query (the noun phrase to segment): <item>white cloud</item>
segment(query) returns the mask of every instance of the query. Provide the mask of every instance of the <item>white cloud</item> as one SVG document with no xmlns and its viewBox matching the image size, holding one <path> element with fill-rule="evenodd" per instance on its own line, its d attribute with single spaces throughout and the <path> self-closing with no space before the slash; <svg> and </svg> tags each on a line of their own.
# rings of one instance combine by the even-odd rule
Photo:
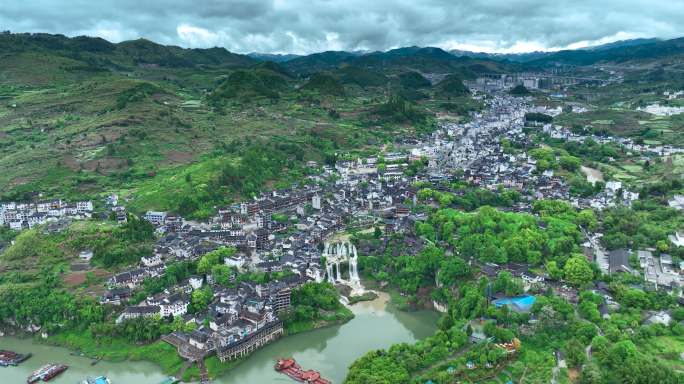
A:
<svg viewBox="0 0 684 384">
<path fill-rule="evenodd" d="M 178 36 L 187 46 L 205 48 L 217 46 L 221 40 L 219 34 L 215 33 L 203 28 L 197 27 L 187 24 L 180 24 L 176 29 Z"/>
<path fill-rule="evenodd" d="M 623 40 L 636 39 L 636 38 L 647 37 L 638 33 L 630 33 L 621 31 L 613 35 L 590 41 L 586 40 L 580 41 L 567 45 L 564 49 L 578 49 L 601 45 Z"/>
<path fill-rule="evenodd" d="M 139 37 L 134 34 L 132 34 L 128 31 L 119 23 L 106 21 L 101 21 L 90 28 L 79 30 L 72 32 L 72 35 L 82 35 L 100 37 L 109 41 L 117 43 L 129 39 L 133 39 Z"/>
<path fill-rule="evenodd" d="M 59 0 L 23 0 L 19 2 L 6 2 L 0 11 L 0 27 L 17 32 L 39 32 L 60 33 L 72 36 L 84 33 L 103 37 L 113 41 L 142 37 L 161 43 L 193 47 L 223 46 L 230 50 L 243 53 L 257 51 L 307 53 L 325 50 L 384 50 L 394 47 L 414 45 L 496 52 L 513 52 L 584 47 L 632 37 L 651 37 L 672 38 L 684 35 L 684 7 L 679 0 L 490 0 L 347 0 L 343 1 L 317 0 L 170 0 L 163 1 L 117 0 L 70 0 L 68 8 Z"/>
</svg>

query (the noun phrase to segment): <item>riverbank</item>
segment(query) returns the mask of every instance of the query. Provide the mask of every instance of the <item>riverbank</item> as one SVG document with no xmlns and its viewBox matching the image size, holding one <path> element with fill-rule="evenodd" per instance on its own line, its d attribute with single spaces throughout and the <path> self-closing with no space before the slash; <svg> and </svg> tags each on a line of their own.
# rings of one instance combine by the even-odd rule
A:
<svg viewBox="0 0 684 384">
<path fill-rule="evenodd" d="M 292 357 L 304 367 L 316 370 L 336 384 L 341 384 L 345 379 L 349 365 L 369 351 L 386 348 L 396 343 L 413 343 L 418 340 L 434 334 L 437 328 L 438 313 L 431 311 L 404 312 L 389 304 L 390 298 L 387 293 L 379 292 L 376 300 L 360 302 L 349 307 L 354 314 L 354 318 L 341 325 L 332 326 L 301 333 L 281 339 L 255 352 L 246 360 L 226 375 L 218 378 L 213 382 L 224 384 L 240 384 L 254 382 L 267 384 L 283 383 L 283 377 L 273 370 L 273 363 L 279 358 Z"/>
<path fill-rule="evenodd" d="M 184 360 L 178 356 L 176 348 L 160 340 L 149 344 L 136 344 L 120 339 L 111 339 L 106 341 L 102 338 L 94 338 L 88 330 L 80 333 L 72 332 L 65 332 L 51 336 L 47 339 L 32 338 L 35 342 L 47 345 L 66 348 L 72 351 L 73 355 L 93 360 L 102 360 L 111 362 L 142 361 L 152 363 L 159 367 L 165 375 L 182 376 L 183 381 L 189 382 L 199 378 L 199 370 L 196 364 L 183 371 Z M 344 305 L 340 310 L 325 314 L 321 320 L 302 322 L 295 322 L 285 325 L 285 338 L 301 333 L 344 324 L 355 318 L 353 312 Z M 221 377 L 249 358 L 236 360 L 228 362 L 222 362 L 215 356 L 211 356 L 204 360 L 208 372 L 211 378 Z"/>
<path fill-rule="evenodd" d="M 159 367 L 165 375 L 182 376 L 183 381 L 192 381 L 199 378 L 199 370 L 196 364 L 192 364 L 189 368 L 183 369 L 185 361 L 179 357 L 176 348 L 160 340 L 147 344 L 136 344 L 122 339 L 96 338 L 88 330 L 81 332 L 64 332 L 53 335 L 46 339 L 27 336 L 37 343 L 70 349 L 73 355 L 93 360 L 102 360 L 111 362 L 144 361 L 152 363 Z M 347 323 L 354 318 L 353 312 L 347 306 L 342 306 L 339 310 L 323 314 L 320 320 L 293 322 L 285 325 L 285 338 L 304 332 L 314 331 L 323 328 L 337 326 Z M 205 361 L 208 373 L 212 378 L 221 377 L 247 359 L 243 359 L 227 362 L 220 362 L 216 356 L 209 356 Z"/>
<path fill-rule="evenodd" d="M 389 305 L 401 311 L 407 312 L 411 312 L 423 310 L 434 310 L 431 297 L 427 294 L 413 296 L 409 296 L 402 293 L 396 288 L 389 285 L 389 284 L 376 280 L 369 276 L 362 276 L 366 289 L 386 294 L 389 296 Z"/>
<path fill-rule="evenodd" d="M 88 358 L 113 362 L 134 361 L 146 361 L 157 365 L 166 375 L 175 375 L 181 370 L 184 360 L 179 357 L 174 347 L 160 340 L 147 344 L 137 344 L 121 339 L 113 339 L 95 338 L 89 331 L 79 332 L 65 332 L 51 336 L 47 339 L 38 341 L 45 344 L 66 348 Z"/>
<path fill-rule="evenodd" d="M 352 295 L 352 287 L 345 285 L 337 285 L 336 288 L 340 295 L 345 299 L 347 305 L 353 305 L 360 302 L 365 301 L 371 301 L 377 299 L 378 295 L 375 291 L 364 288 L 363 293 L 359 295 Z"/>
<path fill-rule="evenodd" d="M 144 361 L 135 361 L 115 362 L 103 360 L 93 366 L 91 358 L 83 357 L 65 348 L 46 344 L 34 338 L 20 338 L 8 336 L 0 338 L 0 349 L 7 349 L 23 353 L 33 353 L 31 358 L 15 367 L 2 368 L 0 383 L 24 383 L 31 372 L 48 363 L 59 363 L 68 365 L 69 369 L 54 380 L 56 384 L 63 383 L 79 383 L 87 377 L 107 376 L 113 383 L 152 384 L 161 382 L 167 375 L 161 372 L 158 365 Z"/>
<path fill-rule="evenodd" d="M 315 324 L 322 327 L 306 331 L 301 327 L 300 332 L 286 336 L 254 352 L 244 359 L 222 363 L 213 355 L 204 361 L 214 384 L 273 383 L 282 382 L 283 377 L 273 370 L 273 364 L 278 358 L 293 357 L 304 366 L 317 370 L 335 383 L 342 383 L 347 373 L 348 366 L 368 351 L 387 348 L 396 343 L 411 343 L 435 333 L 438 315 L 431 311 L 402 312 L 392 304 L 389 294 L 379 290 L 377 299 L 345 307 L 351 314 L 344 322 Z M 8 382 L 23 382 L 38 363 L 54 361 L 61 362 L 76 367 L 67 371 L 69 382 L 77 382 L 83 378 L 107 375 L 114 383 L 147 384 L 158 382 L 165 376 L 176 374 L 182 369 L 184 362 L 177 356 L 174 348 L 161 342 L 144 345 L 132 345 L 121 340 L 95 342 L 88 332 L 82 334 L 68 333 L 52 336 L 47 341 L 36 338 L 11 339 L 12 343 L 4 343 L 5 338 L 0 338 L 0 347 L 21 352 L 37 352 L 26 364 L 6 369 L 13 375 Z M 187 382 L 199 376 L 198 365 L 194 364 L 182 374 L 183 381 Z M 98 363 L 91 366 L 91 358 L 81 357 L 80 352 L 87 356 L 104 358 Z M 78 354 L 56 345 L 68 346 Z"/>
<path fill-rule="evenodd" d="M 280 339 L 273 342 L 277 343 L 286 338 L 302 333 L 314 331 L 325 328 L 339 326 L 348 322 L 354 318 L 353 312 L 346 307 L 341 308 L 343 309 L 330 314 L 326 318 L 317 321 L 295 322 L 284 325 L 285 331 L 285 335 Z M 240 365 L 250 359 L 251 355 L 241 359 L 226 362 L 222 362 L 214 355 L 205 359 L 205 365 L 210 378 L 214 379 L 222 377 Z M 199 378 L 199 369 L 194 365 L 185 372 L 182 379 L 187 382 Z"/>
<path fill-rule="evenodd" d="M 284 326 L 285 332 L 285 337 L 294 335 L 300 333 L 323 328 L 337 325 L 341 325 L 353 319 L 355 314 L 346 306 L 343 306 L 335 312 L 324 313 L 322 319 L 316 320 L 304 321 L 286 322 Z"/>
<path fill-rule="evenodd" d="M 353 305 L 364 301 L 372 301 L 378 298 L 379 296 L 376 292 L 372 291 L 367 291 L 360 295 L 350 296 L 348 298 L 349 305 Z"/>
</svg>

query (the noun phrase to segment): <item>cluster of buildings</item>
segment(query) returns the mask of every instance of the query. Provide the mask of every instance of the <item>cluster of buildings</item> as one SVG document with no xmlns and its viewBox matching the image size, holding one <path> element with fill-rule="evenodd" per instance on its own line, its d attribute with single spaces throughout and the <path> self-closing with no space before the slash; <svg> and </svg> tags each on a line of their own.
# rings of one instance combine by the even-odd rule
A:
<svg viewBox="0 0 684 384">
<path fill-rule="evenodd" d="M 637 108 L 638 111 L 641 111 L 658 116 L 670 116 L 684 113 L 684 107 L 680 106 L 666 106 L 657 103 L 642 107 Z"/>
<path fill-rule="evenodd" d="M 290 306 L 290 291 L 308 281 L 325 281 L 327 270 L 320 265 L 323 250 L 318 244 L 345 228 L 366 228 L 382 224 L 388 234 L 414 226 L 408 204 L 415 201 L 416 189 L 411 185 L 414 178 L 403 175 L 408 163 L 409 154 L 391 153 L 381 158 L 373 157 L 352 161 L 341 161 L 334 167 L 322 167 L 321 173 L 311 177 L 314 184 L 264 193 L 248 201 L 219 209 L 216 215 L 206 222 L 197 223 L 163 212 L 147 212 L 144 218 L 154 225 L 160 235 L 152 254 L 142 258 L 139 266 L 112 276 L 108 282 L 109 289 L 102 298 L 103 303 L 128 304 L 134 290 L 142 286 L 146 279 L 162 276 L 169 264 L 178 261 L 197 260 L 207 253 L 223 247 L 234 247 L 236 252 L 220 261 L 231 268 L 230 281 L 236 288 L 227 288 L 216 283 L 213 275 L 194 276 L 142 301 L 126 307 L 119 316 L 118 321 L 147 316 L 181 316 L 187 322 L 195 322 L 200 328 L 188 334 L 180 332 L 165 336 L 165 340 L 178 347 L 179 353 L 187 358 L 196 359 L 213 352 L 223 361 L 241 357 L 282 335 L 283 327 L 279 314 Z M 207 312 L 188 314 L 192 291 L 202 288 L 203 284 L 211 285 L 214 296 Z M 281 279 L 267 284 L 257 284 L 236 280 L 237 274 L 245 272 L 284 272 Z M 319 187 L 315 182 L 328 179 L 336 175 L 334 183 Z M 341 279 L 339 265 L 335 280 Z"/>
<path fill-rule="evenodd" d="M 668 100 L 674 100 L 682 98 L 684 98 L 684 90 L 681 90 L 677 91 L 665 91 L 663 92 L 663 96 L 667 97 Z"/>
<path fill-rule="evenodd" d="M 509 90 L 517 86 L 523 86 L 528 89 L 541 90 L 555 90 L 562 89 L 568 86 L 580 84 L 593 85 L 598 84 L 603 85 L 621 80 L 620 76 L 613 74 L 609 78 L 605 79 L 593 77 L 570 76 L 560 73 L 538 72 L 529 72 L 525 73 L 501 74 L 486 74 L 474 80 L 467 80 L 463 82 L 472 90 L 481 92 L 492 93 Z"/>
<path fill-rule="evenodd" d="M 652 284 L 656 287 L 665 287 L 669 288 L 680 287 L 684 281 L 682 274 L 684 274 L 684 262 L 674 265 L 672 257 L 668 254 L 661 252 L 658 256 L 654 256 L 655 249 L 637 250 L 637 255 L 640 266 L 644 272 L 644 280 Z"/>
<path fill-rule="evenodd" d="M 160 293 L 125 308 L 118 321 L 144 316 L 181 316 L 187 322 L 195 322 L 199 327 L 191 333 L 176 332 L 165 337 L 166 341 L 176 346 L 183 357 L 195 360 L 214 352 L 223 361 L 238 358 L 283 335 L 283 325 L 279 315 L 290 306 L 290 292 L 306 281 L 341 280 L 339 265 L 335 279 L 320 263 L 324 250 L 319 245 L 343 229 L 383 226 L 385 233 L 406 232 L 425 217 L 410 210 L 416 201 L 416 182 L 427 182 L 437 186 L 458 174 L 474 185 L 493 190 L 502 186 L 520 191 L 526 200 L 512 209 L 528 212 L 534 199 L 565 199 L 583 207 L 597 207 L 594 200 L 573 200 L 564 181 L 551 171 L 537 172 L 535 159 L 523 151 L 513 154 L 505 149 L 502 139 L 525 145 L 527 138 L 523 132 L 525 113 L 533 109 L 525 99 L 495 94 L 488 102 L 489 109 L 472 115 L 468 123 L 445 123 L 425 141 L 410 140 L 399 144 L 396 152 L 359 159 L 338 161 L 334 166 L 319 166 L 312 162 L 310 166 L 321 170 L 318 174 L 310 176 L 308 185 L 266 192 L 252 199 L 219 209 L 216 215 L 206 222 L 192 222 L 165 212 L 147 212 L 144 218 L 155 226 L 160 236 L 152 254 L 142 258 L 140 265 L 111 277 L 108 283 L 110 289 L 102 298 L 103 303 L 128 304 L 132 294 L 146 279 L 162 276 L 169 264 L 178 261 L 197 260 L 205 254 L 222 247 L 235 247 L 236 253 L 220 261 L 231 268 L 231 289 L 217 284 L 211 274 L 191 277 Z M 617 182 L 608 182 L 605 191 L 594 198 L 607 205 L 622 200 L 630 201 L 638 197 Z M 214 294 L 208 309 L 201 313 L 188 313 L 192 292 L 209 284 Z M 281 272 L 282 279 L 266 284 L 239 282 L 238 273 L 246 271 Z M 529 285 L 544 283 L 544 279 L 523 268 L 505 266 Z M 419 160 L 428 164 L 424 169 L 409 171 L 411 162 Z M 614 261 L 608 268 L 622 269 L 617 256 L 599 255 Z M 489 265 L 482 269 L 497 272 L 501 267 Z M 588 243 L 588 249 L 598 248 Z M 663 273 L 670 270 L 660 267 Z"/>
<path fill-rule="evenodd" d="M 75 203 L 69 203 L 59 199 L 54 200 L 27 203 L 9 202 L 0 202 L 0 226 L 6 226 L 14 230 L 20 230 L 32 228 L 36 226 L 51 222 L 56 222 L 65 219 L 84 219 L 92 217 L 93 211 L 93 205 L 91 201 L 79 201 Z"/>
<path fill-rule="evenodd" d="M 537 172 L 536 160 L 524 152 L 514 154 L 506 151 L 501 141 L 506 138 L 509 142 L 526 143 L 527 139 L 523 131 L 526 112 L 533 108 L 523 99 L 503 96 L 499 95 L 490 100 L 490 108 L 482 113 L 473 114 L 471 121 L 461 124 L 446 124 L 436 132 L 428 143 L 420 143 L 412 149 L 411 156 L 421 156 L 429 159 L 428 176 L 430 181 L 452 178 L 455 169 L 463 170 L 462 177 L 472 185 L 491 190 L 503 187 L 519 191 L 530 200 L 535 199 L 570 199 L 569 188 L 560 176 L 554 175 L 553 171 Z M 520 209 L 525 210 L 530 204 L 523 204 Z"/>
<path fill-rule="evenodd" d="M 656 145 L 644 144 L 639 144 L 629 137 L 618 137 L 606 135 L 601 135 L 587 134 L 589 135 L 574 133 L 561 125 L 547 124 L 543 124 L 540 130 L 553 138 L 582 143 L 587 140 L 591 140 L 599 144 L 606 144 L 611 143 L 621 145 L 630 153 L 637 153 L 645 155 L 652 154 L 660 156 L 668 156 L 680 153 L 684 153 L 684 148 L 680 148 L 670 145 L 666 145 L 660 144 Z"/>
</svg>

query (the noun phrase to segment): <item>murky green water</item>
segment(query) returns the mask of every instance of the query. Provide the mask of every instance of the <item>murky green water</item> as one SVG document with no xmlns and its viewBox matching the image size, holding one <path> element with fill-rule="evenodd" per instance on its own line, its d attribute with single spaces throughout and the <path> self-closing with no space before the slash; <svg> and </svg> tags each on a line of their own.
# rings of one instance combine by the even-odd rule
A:
<svg viewBox="0 0 684 384">
<path fill-rule="evenodd" d="M 142 362 L 132 362 L 114 363 L 102 361 L 92 367 L 90 359 L 71 355 L 69 350 L 62 348 L 47 346 L 35 343 L 29 339 L 20 339 L 9 337 L 1 337 L 0 342 L 0 349 L 7 349 L 24 353 L 30 352 L 34 355 L 18 367 L 0 367 L 0 383 L 5 384 L 26 383 L 26 378 L 35 370 L 48 363 L 61 363 L 69 365 L 69 369 L 49 382 L 52 383 L 63 383 L 76 384 L 85 378 L 105 375 L 113 379 L 113 383 L 129 383 L 133 384 L 142 383 L 158 383 L 165 378 L 160 369 L 154 364 Z"/>
<path fill-rule="evenodd" d="M 277 358 L 293 356 L 305 369 L 316 369 L 335 383 L 342 383 L 349 365 L 356 359 L 370 350 L 384 348 L 396 343 L 414 341 L 435 333 L 438 314 L 434 312 L 424 311 L 405 313 L 386 308 L 387 295 L 382 294 L 379 298 L 371 302 L 359 303 L 351 307 L 357 317 L 342 326 L 326 328 L 284 338 L 257 351 L 247 360 L 226 375 L 213 382 L 221 384 L 242 384 L 295 383 L 290 379 L 274 371 L 273 366 Z M 70 369 L 50 382 L 58 384 L 66 383 L 74 384 L 88 376 L 107 375 L 114 384 L 157 384 L 165 377 L 156 366 L 148 363 L 134 362 L 115 363 L 101 362 L 94 366 L 89 365 L 91 360 L 70 355 L 68 350 L 35 344 L 30 340 L 21 340 L 14 338 L 0 338 L 0 349 L 8 349 L 20 352 L 33 352 L 34 356 L 19 367 L 0 368 L 0 384 L 24 383 L 27 376 L 41 365 L 51 361 L 68 364 Z"/>
</svg>

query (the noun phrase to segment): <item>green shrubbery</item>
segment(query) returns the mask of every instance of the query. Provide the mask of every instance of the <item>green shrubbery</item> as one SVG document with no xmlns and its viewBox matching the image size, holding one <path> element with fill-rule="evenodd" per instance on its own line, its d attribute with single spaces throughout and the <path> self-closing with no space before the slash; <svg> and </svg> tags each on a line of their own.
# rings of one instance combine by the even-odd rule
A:
<svg viewBox="0 0 684 384">
<path fill-rule="evenodd" d="M 122 92 L 117 96 L 116 100 L 115 109 L 122 109 L 131 103 L 141 101 L 155 94 L 164 93 L 165 91 L 157 85 L 151 83 L 145 82 L 141 82 L 130 88 Z"/>
<path fill-rule="evenodd" d="M 355 361 L 350 367 L 345 384 L 364 384 L 368 383 L 389 384 L 411 383 L 411 375 L 419 370 L 430 366 L 446 358 L 467 343 L 468 337 L 458 326 L 454 326 L 446 331 L 440 330 L 434 335 L 412 345 L 404 343 L 394 345 L 387 350 L 379 350 L 370 352 Z"/>
<path fill-rule="evenodd" d="M 410 102 L 396 95 L 392 95 L 387 102 L 378 106 L 375 111 L 380 121 L 398 123 L 421 123 L 425 121 L 426 115 L 423 111 Z"/>
<path fill-rule="evenodd" d="M 512 88 L 509 92 L 511 95 L 516 96 L 526 96 L 531 94 L 531 92 L 523 85 L 516 85 L 516 86 Z"/>
<path fill-rule="evenodd" d="M 331 324 L 343 322 L 350 320 L 353 316 L 352 312 L 339 302 L 339 294 L 333 285 L 327 282 L 319 283 L 308 282 L 293 290 L 291 295 L 291 308 L 286 312 L 280 314 L 280 318 L 283 320 L 287 333 L 291 334 L 315 328 L 319 324 Z"/>
</svg>

